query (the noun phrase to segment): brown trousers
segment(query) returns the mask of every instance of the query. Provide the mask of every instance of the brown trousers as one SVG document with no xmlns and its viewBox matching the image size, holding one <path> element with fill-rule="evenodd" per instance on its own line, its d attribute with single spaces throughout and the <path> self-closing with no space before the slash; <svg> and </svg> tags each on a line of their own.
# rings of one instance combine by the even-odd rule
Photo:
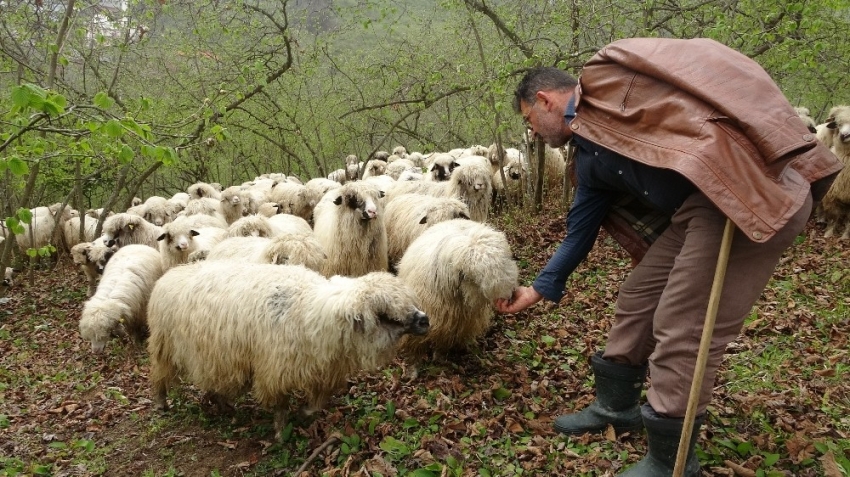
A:
<svg viewBox="0 0 850 477">
<path fill-rule="evenodd" d="M 630 274 L 619 290 L 614 321 L 603 358 L 623 364 L 640 365 L 649 362 L 651 385 L 647 395 L 649 403 L 657 413 L 671 417 L 681 417 L 685 415 L 710 293 L 720 248 L 726 218 L 702 193 L 693 193 L 674 214 L 671 224 L 653 244 L 644 258 Z M 697 412 L 702 413 L 710 401 L 716 373 L 728 343 L 737 337 L 746 318 L 769 280 L 781 256 L 803 229 L 811 212 L 812 202 L 810 196 L 806 203 L 774 237 L 765 243 L 752 242 L 738 229 L 734 235 Z"/>
</svg>

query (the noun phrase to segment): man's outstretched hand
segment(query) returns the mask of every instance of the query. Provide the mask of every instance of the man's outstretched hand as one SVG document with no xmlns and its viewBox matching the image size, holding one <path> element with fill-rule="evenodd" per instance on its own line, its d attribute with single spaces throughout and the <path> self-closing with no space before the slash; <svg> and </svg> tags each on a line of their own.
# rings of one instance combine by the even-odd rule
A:
<svg viewBox="0 0 850 477">
<path fill-rule="evenodd" d="M 535 304 L 541 300 L 543 296 L 531 287 L 525 287 L 521 286 L 514 289 L 510 299 L 497 299 L 494 304 L 497 310 L 501 313 L 516 313 L 525 309 Z"/>
</svg>

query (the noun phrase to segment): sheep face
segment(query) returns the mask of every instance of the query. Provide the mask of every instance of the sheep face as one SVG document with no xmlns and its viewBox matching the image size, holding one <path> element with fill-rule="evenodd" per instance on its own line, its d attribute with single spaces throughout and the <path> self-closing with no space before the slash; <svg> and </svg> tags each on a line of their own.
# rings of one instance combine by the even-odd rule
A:
<svg viewBox="0 0 850 477">
<path fill-rule="evenodd" d="M 355 214 L 359 214 L 360 218 L 365 221 L 373 219 L 378 216 L 378 208 L 375 202 L 370 197 L 364 197 L 359 194 L 352 192 L 347 192 L 336 198 L 333 203 L 338 206 L 343 205 L 353 210 Z M 380 192 L 378 197 L 384 197 L 384 193 Z"/>
<path fill-rule="evenodd" d="M 421 336 L 426 334 L 430 328 L 429 317 L 416 306 L 417 300 L 415 293 L 399 279 L 386 272 L 374 272 L 360 277 L 362 285 L 353 291 L 358 296 L 348 303 L 353 304 L 344 316 L 351 323 L 355 335 L 362 335 L 368 342 L 379 344 L 383 338 L 392 344 L 406 334 Z M 352 281 L 351 277 L 333 276 L 330 280 L 331 284 L 339 284 Z"/>
<path fill-rule="evenodd" d="M 124 214 L 124 217 L 118 217 L 124 220 L 116 224 L 120 226 L 113 229 L 111 226 L 114 222 L 110 222 L 103 227 L 104 231 L 102 238 L 103 241 L 106 246 L 112 248 L 119 248 L 126 244 L 123 243 L 124 237 L 131 234 L 135 228 L 139 227 L 145 219 L 141 216 L 137 216 Z"/>
<path fill-rule="evenodd" d="M 192 237 L 198 236 L 200 233 L 194 230 L 190 230 L 187 234 L 179 234 L 175 235 L 169 232 L 165 232 L 158 237 L 156 240 L 165 244 L 166 249 L 172 249 L 179 252 L 183 252 L 188 250 L 192 241 Z"/>
<path fill-rule="evenodd" d="M 835 117 L 827 119 L 827 128 L 835 131 L 835 138 L 839 141 L 845 144 L 850 143 L 850 114 L 846 114 L 847 117 Z"/>
</svg>

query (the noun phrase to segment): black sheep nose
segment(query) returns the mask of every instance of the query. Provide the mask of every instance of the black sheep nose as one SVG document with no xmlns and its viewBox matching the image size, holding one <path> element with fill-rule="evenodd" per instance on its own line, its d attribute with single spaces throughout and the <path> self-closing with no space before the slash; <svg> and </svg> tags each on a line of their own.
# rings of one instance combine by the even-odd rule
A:
<svg viewBox="0 0 850 477">
<path fill-rule="evenodd" d="M 116 242 L 115 239 L 111 239 L 113 240 L 109 240 L 106 244 L 107 247 L 112 247 L 114 246 Z"/>
<path fill-rule="evenodd" d="M 429 318 L 425 313 L 421 311 L 417 311 L 414 318 L 414 323 L 418 326 L 426 328 L 430 326 Z"/>
</svg>

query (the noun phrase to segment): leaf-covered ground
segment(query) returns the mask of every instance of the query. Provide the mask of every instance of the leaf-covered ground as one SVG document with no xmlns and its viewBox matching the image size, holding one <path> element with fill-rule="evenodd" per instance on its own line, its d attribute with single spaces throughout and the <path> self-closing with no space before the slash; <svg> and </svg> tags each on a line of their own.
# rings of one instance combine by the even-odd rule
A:
<svg viewBox="0 0 850 477">
<path fill-rule="evenodd" d="M 587 358 L 604 345 L 618 286 L 628 273 L 630 260 L 604 233 L 593 252 L 570 281 L 566 299 L 558 306 L 542 304 L 517 315 L 497 316 L 489 333 L 469 352 L 432 361 L 412 383 L 403 378 L 404 362 L 350 379 L 349 389 L 338 394 L 314 420 L 289 426 L 280 442 L 273 440 L 272 416 L 246 396 L 231 415 L 215 415 L 188 385 L 172 393 L 172 409 L 164 414 L 153 410 L 147 383 L 148 362 L 145 350 L 115 339 L 99 357 L 78 337 L 77 324 L 85 297 L 85 281 L 65 257 L 54 270 L 36 270 L 32 283 L 23 275 L 0 308 L 0 475 L 208 476 L 275 475 L 384 476 L 570 475 L 606 477 L 639 460 L 646 450 L 643 434 L 614 436 L 608 432 L 567 439 L 552 432 L 551 421 L 559 414 L 584 407 L 594 399 Z M 850 242 L 822 238 L 822 230 L 812 223 L 786 254 L 738 339 L 729 348 L 698 445 L 704 476 L 846 476 L 850 470 L 850 347 L 847 342 L 850 322 Z M 563 235 L 562 207 L 550 203 L 542 215 L 510 210 L 495 219 L 494 225 L 507 233 L 522 271 L 522 281 L 530 282 Z"/>
</svg>

